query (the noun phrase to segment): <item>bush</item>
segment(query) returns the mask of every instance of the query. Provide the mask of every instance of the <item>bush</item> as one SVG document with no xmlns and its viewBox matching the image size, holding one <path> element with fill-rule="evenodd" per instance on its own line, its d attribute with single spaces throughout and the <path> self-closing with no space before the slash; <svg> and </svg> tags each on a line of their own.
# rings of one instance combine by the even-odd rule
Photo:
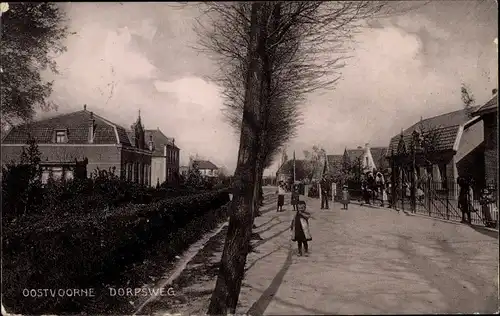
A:
<svg viewBox="0 0 500 316">
<path fill-rule="evenodd" d="M 114 280 L 119 273 L 128 265 L 141 259 L 147 249 L 159 241 L 167 240 L 173 256 L 199 237 L 208 224 L 214 226 L 214 221 L 226 219 L 228 215 L 217 210 L 230 201 L 226 191 L 218 191 L 157 201 L 148 205 L 138 205 L 130 204 L 117 209 L 112 214 L 94 213 L 85 215 L 72 213 L 66 216 L 50 217 L 40 219 L 35 222 L 16 222 L 4 227 L 3 244 L 3 299 L 6 306 L 19 308 L 15 312 L 32 314 L 49 313 L 79 313 L 84 305 L 89 303 L 93 299 L 86 297 L 63 298 L 57 297 L 30 298 L 23 296 L 22 290 L 32 288 L 53 289 L 94 288 L 98 291 Z"/>
</svg>

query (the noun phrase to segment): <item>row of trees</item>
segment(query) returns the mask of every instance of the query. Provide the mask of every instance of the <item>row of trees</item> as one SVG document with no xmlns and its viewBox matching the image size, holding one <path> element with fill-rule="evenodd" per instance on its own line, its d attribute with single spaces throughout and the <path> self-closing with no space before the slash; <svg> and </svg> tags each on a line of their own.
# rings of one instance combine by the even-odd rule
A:
<svg viewBox="0 0 500 316">
<path fill-rule="evenodd" d="M 203 3 L 204 19 L 200 19 L 197 28 L 201 46 L 215 58 L 220 70 L 214 79 L 223 89 L 227 118 L 240 135 L 240 144 L 233 188 L 233 200 L 229 225 L 217 281 L 207 313 L 214 315 L 234 314 L 239 296 L 249 244 L 252 224 L 257 208 L 258 194 L 261 187 L 263 170 L 270 165 L 281 147 L 294 136 L 301 121 L 299 107 L 310 92 L 334 86 L 340 77 L 340 70 L 345 64 L 347 50 L 346 43 L 363 21 L 376 15 L 388 13 L 387 8 L 393 8 L 384 1 L 321 1 L 299 2 L 278 2 Z"/>
</svg>

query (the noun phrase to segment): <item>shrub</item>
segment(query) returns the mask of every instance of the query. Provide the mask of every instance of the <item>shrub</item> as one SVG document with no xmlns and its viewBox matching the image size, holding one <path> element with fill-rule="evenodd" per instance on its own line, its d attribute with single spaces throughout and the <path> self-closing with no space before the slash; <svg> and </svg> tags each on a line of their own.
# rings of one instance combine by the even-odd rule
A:
<svg viewBox="0 0 500 316">
<path fill-rule="evenodd" d="M 207 225 L 211 226 L 216 219 L 226 218 L 227 214 L 221 213 L 217 210 L 229 201 L 228 192 L 220 191 L 161 200 L 147 205 L 137 205 L 131 204 L 116 209 L 113 213 L 71 214 L 54 218 L 47 217 L 30 223 L 12 223 L 4 228 L 3 249 L 3 299 L 7 306 L 20 308 L 16 312 L 35 314 L 46 313 L 79 312 L 84 304 L 89 303 L 90 298 L 60 298 L 46 297 L 42 299 L 22 297 L 23 288 L 46 288 L 50 289 L 85 288 L 104 289 L 105 284 L 112 282 L 127 265 L 140 260 L 149 247 L 160 241 L 168 241 L 168 246 L 172 248 L 171 256 L 181 251 L 191 242 L 198 238 Z"/>
</svg>

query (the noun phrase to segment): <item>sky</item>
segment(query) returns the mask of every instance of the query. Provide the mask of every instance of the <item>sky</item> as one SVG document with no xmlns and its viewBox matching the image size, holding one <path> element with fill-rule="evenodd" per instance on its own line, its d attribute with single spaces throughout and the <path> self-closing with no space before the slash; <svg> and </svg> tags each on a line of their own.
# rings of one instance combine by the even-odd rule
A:
<svg viewBox="0 0 500 316">
<path fill-rule="evenodd" d="M 86 104 L 88 109 L 126 128 L 136 121 L 139 109 L 146 129 L 159 128 L 181 148 L 181 164 L 187 164 L 190 156 L 198 155 L 232 171 L 236 164 L 239 139 L 233 129 L 225 122 L 219 86 L 207 79 L 217 70 L 209 55 L 196 49 L 197 37 L 192 27 L 200 13 L 192 6 L 180 8 L 167 3 L 67 3 L 63 5 L 67 13 L 70 30 L 76 34 L 66 38 L 67 51 L 56 58 L 60 74 L 45 73 L 46 79 L 55 81 L 51 99 L 58 105 L 58 114 L 79 110 Z M 304 151 L 318 144 L 330 154 L 341 154 L 345 148 L 354 148 L 368 143 L 372 146 L 387 146 L 391 137 L 420 119 L 456 110 L 461 108 L 460 89 L 462 82 L 468 86 L 480 104 L 490 100 L 492 89 L 498 87 L 498 51 L 494 41 L 497 36 L 497 6 L 495 1 L 435 1 L 405 14 L 371 22 L 354 38 L 352 56 L 342 70 L 342 77 L 336 86 L 326 91 L 311 93 L 301 106 L 303 124 L 298 130 L 297 136 L 288 145 L 288 157 L 295 150 L 299 159 Z M 272 174 L 277 168 L 277 163 L 265 173 Z M 40 117 L 51 116 L 57 113 L 40 113 Z"/>
</svg>

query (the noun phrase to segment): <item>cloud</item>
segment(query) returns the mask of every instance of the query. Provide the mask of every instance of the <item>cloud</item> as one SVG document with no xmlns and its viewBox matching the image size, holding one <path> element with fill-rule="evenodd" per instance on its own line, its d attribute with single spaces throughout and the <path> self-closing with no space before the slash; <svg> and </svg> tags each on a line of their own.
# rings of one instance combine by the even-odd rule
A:
<svg viewBox="0 0 500 316">
<path fill-rule="evenodd" d="M 69 28 L 77 34 L 66 39 L 67 52 L 57 58 L 60 75 L 46 74 L 46 78 L 54 81 L 54 90 L 51 98 L 59 105 L 59 112 L 63 113 L 82 109 L 84 103 L 91 110 L 127 128 L 135 121 L 139 110 L 146 128 L 153 129 L 159 127 L 167 136 L 176 138 L 176 142 L 181 148 L 181 163 L 187 163 L 189 156 L 197 154 L 219 165 L 224 165 L 230 169 L 234 168 L 237 154 L 237 142 L 231 129 L 224 123 L 221 111 L 222 104 L 217 86 L 189 73 L 198 71 L 198 64 L 182 62 L 184 68 L 170 66 L 185 58 L 195 61 L 194 55 L 171 53 L 173 44 L 183 51 L 191 48 L 181 46 L 182 38 L 177 39 L 166 36 L 178 33 L 175 24 L 188 36 L 185 24 L 179 22 L 179 17 L 172 18 L 171 23 L 163 24 L 170 16 L 165 15 L 159 20 L 155 14 L 164 10 L 166 6 L 127 4 L 122 6 L 116 3 L 90 4 L 66 4 L 71 24 Z M 208 59 L 197 58 L 198 63 L 208 62 Z M 41 118 L 56 113 L 40 113 Z"/>
</svg>

